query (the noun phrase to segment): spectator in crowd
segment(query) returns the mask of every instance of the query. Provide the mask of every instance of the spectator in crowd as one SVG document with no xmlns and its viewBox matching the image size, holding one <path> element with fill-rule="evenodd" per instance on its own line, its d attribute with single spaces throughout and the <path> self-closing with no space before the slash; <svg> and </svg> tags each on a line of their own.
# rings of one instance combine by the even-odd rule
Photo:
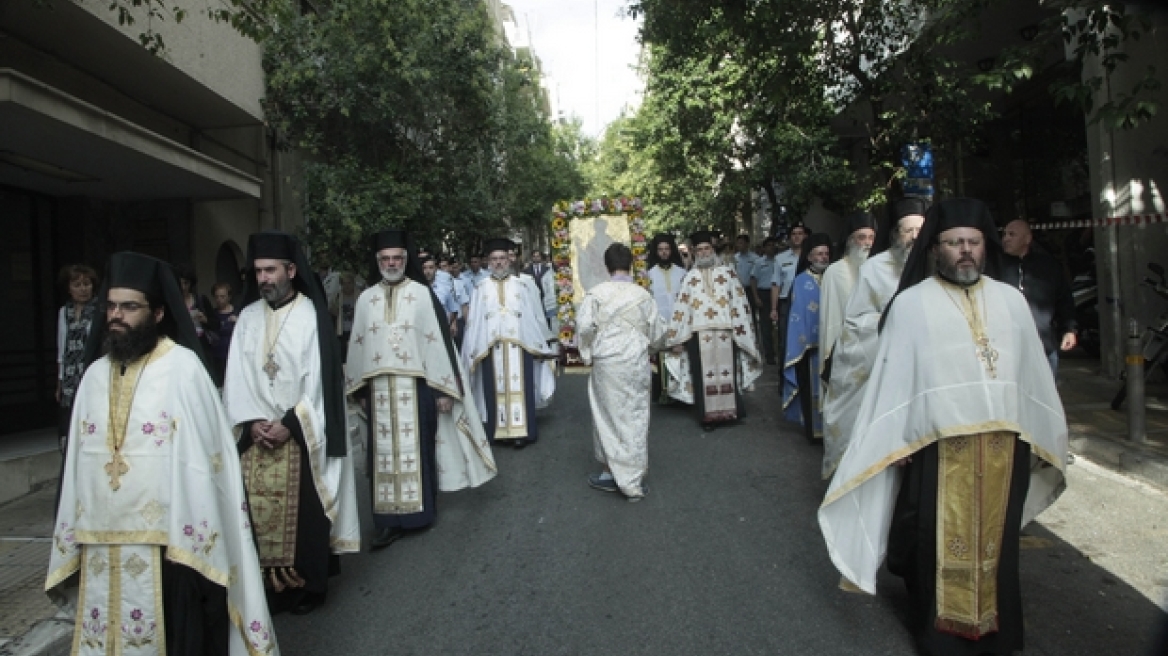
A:
<svg viewBox="0 0 1168 656">
<path fill-rule="evenodd" d="M 59 281 L 68 294 L 68 299 L 59 312 L 57 341 L 58 349 L 58 381 L 56 399 L 59 404 L 59 433 L 61 451 L 65 451 L 74 397 L 85 369 L 84 356 L 85 346 L 97 309 L 96 293 L 98 285 L 98 277 L 93 268 L 79 264 L 63 266 L 59 275 Z"/>
<path fill-rule="evenodd" d="M 1031 310 L 1046 356 L 1056 380 L 1060 351 L 1069 351 L 1077 346 L 1077 327 L 1073 295 L 1062 266 L 1056 258 L 1033 244 L 1033 236 L 1027 221 L 1020 219 L 1007 224 L 1001 239 L 1004 252 L 1001 281 L 1017 288 L 1025 297 Z"/>
<path fill-rule="evenodd" d="M 185 264 L 178 264 L 173 267 L 181 289 L 186 306 L 195 325 L 196 333 L 205 353 L 212 351 L 208 332 L 216 332 L 219 328 L 215 320 L 215 312 L 207 298 L 199 296 L 197 289 L 197 277 L 192 266 Z"/>
<path fill-rule="evenodd" d="M 209 335 L 212 346 L 211 353 L 214 364 L 213 374 L 215 383 L 218 387 L 222 387 L 230 345 L 231 336 L 238 318 L 238 310 L 233 303 L 233 289 L 230 283 L 218 283 L 212 287 L 212 294 L 215 305 L 214 315 L 218 329 Z"/>
</svg>

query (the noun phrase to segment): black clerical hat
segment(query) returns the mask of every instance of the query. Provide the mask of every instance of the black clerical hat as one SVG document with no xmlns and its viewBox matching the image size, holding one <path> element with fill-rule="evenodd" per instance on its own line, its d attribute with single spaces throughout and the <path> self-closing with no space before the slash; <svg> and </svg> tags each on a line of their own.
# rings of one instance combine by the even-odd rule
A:
<svg viewBox="0 0 1168 656">
<path fill-rule="evenodd" d="M 808 258 L 811 251 L 820 246 L 827 246 L 829 250 L 829 261 L 834 258 L 833 245 L 830 236 L 824 233 L 813 233 L 802 243 L 800 254 L 797 266 L 797 273 L 801 273 L 811 265 Z"/>
<path fill-rule="evenodd" d="M 411 239 L 407 230 L 394 228 L 380 231 L 374 234 L 372 241 L 373 251 L 378 251 L 389 248 L 399 248 L 408 249 L 407 240 Z M 416 255 L 412 251 L 409 255 Z"/>
<path fill-rule="evenodd" d="M 486 241 L 483 246 L 483 252 L 486 256 L 495 251 L 512 251 L 517 249 L 516 243 L 510 239 L 501 237 L 491 239 Z"/>
<path fill-rule="evenodd" d="M 847 221 L 848 229 L 847 235 L 849 236 L 859 230 L 867 228 L 875 230 L 877 226 L 875 218 L 871 213 L 864 211 L 854 213 L 848 217 Z"/>
<path fill-rule="evenodd" d="M 923 199 L 917 198 L 905 198 L 897 201 L 892 204 L 892 217 L 895 222 L 906 216 L 915 215 L 924 216 L 928 210 L 929 203 Z"/>
<path fill-rule="evenodd" d="M 207 365 L 198 335 L 174 271 L 167 263 L 149 256 L 124 250 L 111 256 L 107 266 L 106 279 L 98 298 L 104 301 L 108 296 L 108 291 L 113 288 L 133 289 L 144 294 L 152 308 L 162 307 L 166 310 L 158 326 L 159 334 L 168 336 L 178 344 L 191 350 Z M 101 357 L 108 328 L 106 315 L 96 316 L 86 343 L 85 358 L 87 365 Z"/>
<path fill-rule="evenodd" d="M 695 247 L 699 244 L 704 243 L 713 244 L 717 235 L 713 231 L 705 230 L 700 230 L 691 234 L 689 238 L 691 244 Z"/>
<path fill-rule="evenodd" d="M 254 259 L 273 259 L 295 261 L 298 248 L 298 243 L 292 235 L 280 232 L 271 231 L 252 234 L 249 238 L 249 255 Z"/>
<path fill-rule="evenodd" d="M 114 254 L 109 260 L 107 278 L 110 288 L 126 288 L 142 292 L 155 306 L 163 301 L 163 280 L 174 276 L 169 265 L 152 257 L 137 253 L 127 251 Z"/>
</svg>

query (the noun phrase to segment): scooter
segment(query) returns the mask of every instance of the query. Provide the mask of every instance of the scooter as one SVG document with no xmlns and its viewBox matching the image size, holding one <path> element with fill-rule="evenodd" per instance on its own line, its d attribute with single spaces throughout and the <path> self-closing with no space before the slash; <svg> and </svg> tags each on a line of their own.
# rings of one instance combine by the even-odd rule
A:
<svg viewBox="0 0 1168 656">
<path fill-rule="evenodd" d="M 1146 362 L 1145 369 L 1145 380 L 1150 379 L 1158 367 L 1164 369 L 1168 360 L 1168 311 L 1164 311 L 1153 325 L 1146 326 L 1143 338 L 1142 354 Z M 1150 288 L 1164 300 L 1168 302 L 1168 282 L 1165 270 L 1162 266 L 1156 263 L 1148 263 L 1148 269 L 1158 276 L 1159 283 L 1150 277 L 1145 277 L 1141 284 Z M 1111 409 L 1118 411 L 1126 398 L 1127 384 L 1126 379 L 1111 403 Z"/>
</svg>

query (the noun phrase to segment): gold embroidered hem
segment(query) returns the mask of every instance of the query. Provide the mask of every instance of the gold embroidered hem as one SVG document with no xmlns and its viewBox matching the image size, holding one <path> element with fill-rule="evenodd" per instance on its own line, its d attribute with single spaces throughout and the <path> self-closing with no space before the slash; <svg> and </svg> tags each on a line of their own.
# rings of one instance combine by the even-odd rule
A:
<svg viewBox="0 0 1168 656">
<path fill-rule="evenodd" d="M 511 343 L 498 343 L 491 349 L 492 363 L 494 368 L 495 386 L 496 422 L 495 439 L 521 439 L 528 437 L 528 422 L 526 404 L 526 392 L 524 382 L 524 350 Z"/>
<path fill-rule="evenodd" d="M 999 431 L 943 439 L 938 444 L 936 623 L 937 630 L 973 639 L 998 630 L 997 575 L 1013 467 L 1015 433 Z"/>
<path fill-rule="evenodd" d="M 301 472 L 300 444 L 295 440 L 290 438 L 282 447 L 268 449 L 255 445 L 247 450 L 241 458 L 244 482 L 249 495 L 249 502 L 261 567 L 292 567 L 295 563 Z"/>
<path fill-rule="evenodd" d="M 425 511 L 422 492 L 420 430 L 417 402 L 416 378 L 401 376 L 379 376 L 371 380 L 372 401 L 370 422 L 374 432 L 372 460 L 374 467 L 374 513 L 399 515 L 416 513 Z"/>
</svg>

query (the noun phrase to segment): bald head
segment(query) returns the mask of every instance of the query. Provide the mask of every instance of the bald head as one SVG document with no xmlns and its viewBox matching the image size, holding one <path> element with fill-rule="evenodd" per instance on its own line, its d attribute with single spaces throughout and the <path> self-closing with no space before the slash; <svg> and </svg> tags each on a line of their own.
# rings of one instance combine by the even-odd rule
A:
<svg viewBox="0 0 1168 656">
<path fill-rule="evenodd" d="M 1004 251 L 1011 256 L 1019 257 L 1023 257 L 1028 254 L 1032 240 L 1032 234 L 1028 224 L 1025 220 L 1019 219 L 1011 222 L 1005 227 L 1002 238 L 1002 246 Z"/>
</svg>

